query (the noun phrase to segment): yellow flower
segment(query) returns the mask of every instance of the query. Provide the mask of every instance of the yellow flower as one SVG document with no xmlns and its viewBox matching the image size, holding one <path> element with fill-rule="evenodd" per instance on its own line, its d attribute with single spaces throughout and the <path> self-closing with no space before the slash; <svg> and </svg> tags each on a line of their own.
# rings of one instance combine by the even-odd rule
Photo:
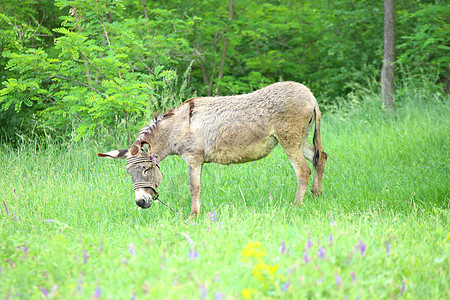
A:
<svg viewBox="0 0 450 300">
<path fill-rule="evenodd" d="M 246 247 L 242 250 L 241 254 L 243 262 L 244 261 L 249 261 L 251 257 L 252 258 L 259 260 L 266 256 L 266 250 L 263 246 L 262 247 L 260 242 L 250 242 L 250 243 L 246 245 Z"/>
<path fill-rule="evenodd" d="M 254 289 L 250 288 L 242 290 L 242 297 L 245 299 L 250 299 L 255 295 L 256 291 Z"/>
<path fill-rule="evenodd" d="M 273 266 L 269 264 L 266 264 L 262 262 L 261 262 L 256 265 L 255 266 L 252 272 L 252 273 L 256 280 L 260 281 L 269 280 L 273 279 L 274 277 L 275 272 L 278 270 L 279 266 L 278 264 Z"/>
</svg>

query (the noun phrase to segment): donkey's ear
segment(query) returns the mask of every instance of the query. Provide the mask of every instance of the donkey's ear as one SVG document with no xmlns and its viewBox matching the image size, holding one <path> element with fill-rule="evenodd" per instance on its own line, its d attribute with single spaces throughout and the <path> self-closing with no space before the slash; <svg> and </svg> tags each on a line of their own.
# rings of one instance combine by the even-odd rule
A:
<svg viewBox="0 0 450 300">
<path fill-rule="evenodd" d="M 130 152 L 128 152 L 132 155 L 136 155 L 139 151 L 140 150 L 139 146 L 138 146 L 135 144 L 133 144 L 130 149 Z"/>
<path fill-rule="evenodd" d="M 149 154 L 150 152 L 150 147 L 149 143 L 145 142 L 142 142 L 141 144 L 141 148 L 144 153 Z"/>
<path fill-rule="evenodd" d="M 131 155 L 128 149 L 125 149 L 121 150 L 116 150 L 105 153 L 97 153 L 97 156 L 102 157 L 111 158 L 115 158 L 122 159 L 130 157 Z"/>
</svg>

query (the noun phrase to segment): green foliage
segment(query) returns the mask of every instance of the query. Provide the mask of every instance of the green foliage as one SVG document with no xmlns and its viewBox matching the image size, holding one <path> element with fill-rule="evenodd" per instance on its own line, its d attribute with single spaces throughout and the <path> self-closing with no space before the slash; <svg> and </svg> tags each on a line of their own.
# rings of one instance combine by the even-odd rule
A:
<svg viewBox="0 0 450 300">
<path fill-rule="evenodd" d="M 53 53 L 42 48 L 30 49 L 18 53 L 11 51 L 4 52 L 3 56 L 9 58 L 7 69 L 19 75 L 15 78 L 9 78 L 0 92 L 0 102 L 6 111 L 12 104 L 18 112 L 24 104 L 30 107 L 34 103 L 47 103 L 47 108 L 40 112 L 41 119 L 45 121 L 45 125 L 60 129 L 71 125 L 76 130 L 78 138 L 86 134 L 94 134 L 105 128 L 111 128 L 115 136 L 135 131 L 137 124 L 142 125 L 143 121 L 138 121 L 146 112 L 167 108 L 162 106 L 159 100 L 159 94 L 166 86 L 173 76 L 173 72 L 164 70 L 165 66 L 174 67 L 178 61 L 175 56 L 181 56 L 189 48 L 182 36 L 184 22 L 175 18 L 169 11 L 155 9 L 148 12 L 155 15 L 155 20 L 141 18 L 128 18 L 123 15 L 126 1 L 97 1 L 94 6 L 90 1 L 56 1 L 56 5 L 61 8 L 71 5 L 70 15 L 62 17 L 64 27 L 53 29 L 57 36 Z M 174 33 L 162 25 L 169 19 L 177 25 L 179 32 Z"/>
<path fill-rule="evenodd" d="M 130 135 L 156 112 L 174 106 L 195 95 L 202 96 L 246 93 L 277 81 L 292 80 L 304 83 L 310 87 L 321 103 L 328 107 L 338 104 L 343 97 L 366 85 L 370 77 L 378 81 L 382 63 L 383 37 L 383 4 L 378 1 L 321 0 L 317 1 L 279 1 L 245 0 L 235 1 L 231 21 L 229 2 L 220 0 L 198 1 L 171 0 L 167 1 L 102 0 L 93 2 L 85 0 L 70 1 L 66 0 L 50 1 L 24 0 L 17 3 L 2 3 L 0 7 L 0 106 L 5 112 L 0 112 L 0 125 L 4 127 L 13 124 L 4 121 L 11 112 L 10 108 L 30 111 L 38 128 L 76 132 L 78 137 L 101 132 L 106 136 Z M 400 82 L 410 76 L 426 76 L 438 83 L 444 83 L 448 92 L 450 84 L 448 73 L 449 58 L 447 54 L 449 49 L 448 6 L 445 1 L 398 0 L 397 5 L 397 55 L 401 67 Z M 19 128 L 10 128 L 5 131 L 12 132 Z M 25 127 L 34 125 L 27 121 Z"/>
<path fill-rule="evenodd" d="M 405 22 L 414 22 L 414 26 L 412 32 L 405 33 L 402 37 L 398 48 L 402 51 L 397 62 L 409 67 L 408 70 L 414 74 L 421 74 L 426 73 L 430 76 L 438 75 L 443 83 L 446 84 L 447 91 L 450 91 L 450 80 L 449 76 L 450 56 L 448 55 L 450 51 L 450 25 L 449 21 L 450 7 L 446 1 L 440 1 L 436 3 L 420 4 L 420 9 L 410 14 L 401 11 L 401 15 Z"/>
</svg>

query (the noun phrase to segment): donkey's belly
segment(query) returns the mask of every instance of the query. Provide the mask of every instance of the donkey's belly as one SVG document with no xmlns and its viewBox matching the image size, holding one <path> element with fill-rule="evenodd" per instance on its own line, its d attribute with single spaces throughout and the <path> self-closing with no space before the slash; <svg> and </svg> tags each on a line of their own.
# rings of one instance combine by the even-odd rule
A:
<svg viewBox="0 0 450 300">
<path fill-rule="evenodd" d="M 257 140 L 249 141 L 244 139 L 240 140 L 235 140 L 213 145 L 205 154 L 205 162 L 213 162 L 223 164 L 232 164 L 243 163 L 260 159 L 266 157 L 278 143 L 277 139 L 272 135 Z"/>
</svg>

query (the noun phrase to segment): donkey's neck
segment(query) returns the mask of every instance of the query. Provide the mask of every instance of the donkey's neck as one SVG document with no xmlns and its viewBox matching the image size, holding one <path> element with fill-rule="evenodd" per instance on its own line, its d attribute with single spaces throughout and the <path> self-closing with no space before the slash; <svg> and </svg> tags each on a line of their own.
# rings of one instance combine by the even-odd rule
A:
<svg viewBox="0 0 450 300">
<path fill-rule="evenodd" d="M 168 138 L 171 134 L 171 132 L 170 128 L 164 126 L 164 127 L 160 125 L 159 127 L 154 130 L 153 136 L 151 142 L 151 152 L 157 155 L 157 161 L 158 163 L 171 154 L 171 150 L 169 146 L 168 139 Z"/>
<path fill-rule="evenodd" d="M 182 129 L 185 121 L 186 121 L 183 115 L 176 111 L 175 114 L 167 118 L 160 120 L 157 127 L 153 130 L 153 136 L 151 142 L 151 152 L 158 155 L 158 162 L 162 161 L 165 158 L 169 155 L 180 155 L 180 149 L 185 139 L 185 134 L 184 130 L 180 130 L 181 127 Z"/>
</svg>

